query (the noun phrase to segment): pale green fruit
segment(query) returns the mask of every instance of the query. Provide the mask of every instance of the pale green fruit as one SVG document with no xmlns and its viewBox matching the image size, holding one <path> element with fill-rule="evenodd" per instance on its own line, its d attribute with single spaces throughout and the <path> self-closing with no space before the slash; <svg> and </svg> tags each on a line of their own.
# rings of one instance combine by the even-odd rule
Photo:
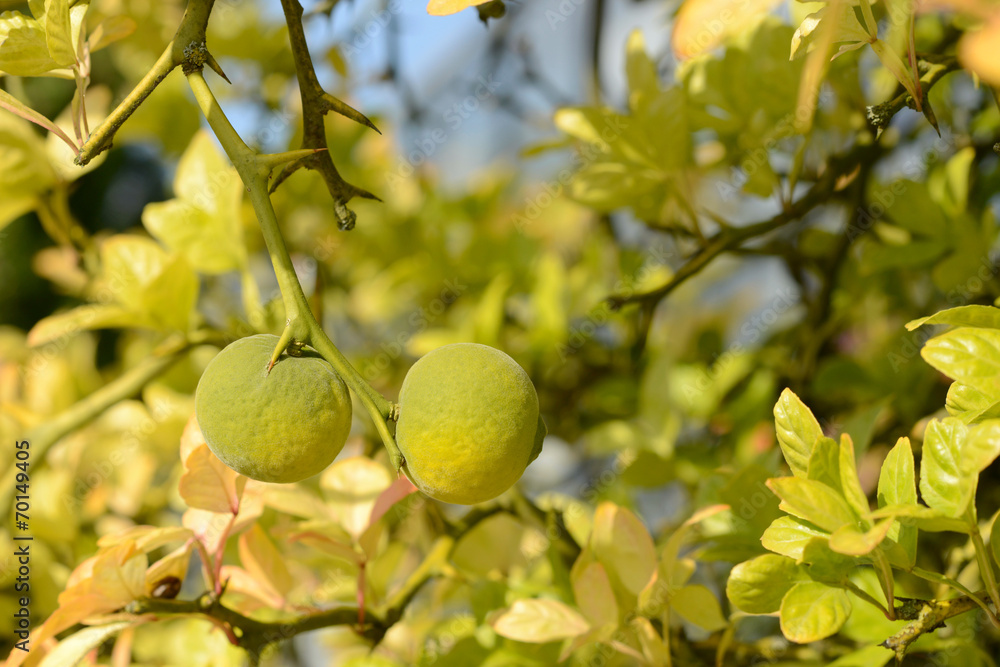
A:
<svg viewBox="0 0 1000 667">
<path fill-rule="evenodd" d="M 441 347 L 420 358 L 408 371 L 400 391 L 396 441 L 405 461 L 404 470 L 416 486 L 429 496 L 449 503 L 472 504 L 495 498 L 513 485 L 540 451 L 546 428 L 540 418 L 537 394 L 526 372 L 504 352 L 485 345 L 463 343 Z"/>
<path fill-rule="evenodd" d="M 211 451 L 230 468 L 250 478 L 266 482 L 292 483 L 319 473 L 328 466 L 342 449 L 350 431 L 352 408 L 348 390 L 339 374 L 315 352 L 304 349 L 299 357 L 283 354 L 268 374 L 267 367 L 279 338 L 272 335 L 254 335 L 236 341 L 225 348 L 210 362 L 199 382 L 195 398 L 197 419 Z"/>
</svg>

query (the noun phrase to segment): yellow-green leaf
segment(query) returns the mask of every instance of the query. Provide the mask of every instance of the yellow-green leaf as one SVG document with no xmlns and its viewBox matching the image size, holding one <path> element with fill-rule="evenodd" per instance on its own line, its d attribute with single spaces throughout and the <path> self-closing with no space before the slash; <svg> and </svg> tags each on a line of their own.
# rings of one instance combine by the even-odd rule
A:
<svg viewBox="0 0 1000 667">
<path fill-rule="evenodd" d="M 645 526 L 631 511 L 609 502 L 599 504 L 595 515 L 590 545 L 597 559 L 604 565 L 612 579 L 633 595 L 638 595 L 648 583 L 656 569 L 657 561 L 654 543 Z"/>
<path fill-rule="evenodd" d="M 453 14 L 469 7 L 476 6 L 489 0 L 430 0 L 427 7 L 428 14 L 435 16 L 441 16 Z"/>
<path fill-rule="evenodd" d="M 823 435 L 822 429 L 812 413 L 792 391 L 786 387 L 774 408 L 775 427 L 779 445 L 789 466 L 796 477 L 806 477 L 810 455 L 816 443 Z"/>
<path fill-rule="evenodd" d="M 50 55 L 45 33 L 38 21 L 15 11 L 0 13 L 0 72 L 18 76 L 39 76 L 60 66 Z"/>
<path fill-rule="evenodd" d="M 834 588 L 818 582 L 801 582 L 794 585 L 783 598 L 780 609 L 780 623 L 782 632 L 788 640 L 799 643 L 808 643 L 834 635 L 846 621 L 851 611 L 852 605 L 847 593 L 842 589 Z"/>
<path fill-rule="evenodd" d="M 707 587 L 697 584 L 683 586 L 675 592 L 670 601 L 671 609 L 690 623 L 709 631 L 719 630 L 727 626 L 728 622 L 723 615 L 718 599 Z"/>
<path fill-rule="evenodd" d="M 535 643 L 545 643 L 574 637 L 587 631 L 590 627 L 585 619 L 577 612 L 559 601 L 550 599 L 519 599 L 508 609 L 500 614 L 492 623 L 493 630 L 501 636 L 519 641 Z"/>
<path fill-rule="evenodd" d="M 738 564 L 731 571 L 726 588 L 727 595 L 732 604 L 744 612 L 754 614 L 767 614 L 777 612 L 786 593 L 798 582 L 807 581 L 808 577 L 801 566 L 792 559 L 781 555 L 766 554 Z"/>
</svg>

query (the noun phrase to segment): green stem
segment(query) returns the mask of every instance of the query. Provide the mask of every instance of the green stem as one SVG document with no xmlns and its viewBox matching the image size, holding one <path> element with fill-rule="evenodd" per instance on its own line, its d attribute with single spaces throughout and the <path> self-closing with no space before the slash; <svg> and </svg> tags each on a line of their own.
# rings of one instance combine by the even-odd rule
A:
<svg viewBox="0 0 1000 667">
<path fill-rule="evenodd" d="M 887 557 L 879 546 L 871 553 L 873 562 L 882 588 L 887 601 L 888 608 L 878 605 L 886 615 L 889 620 L 895 620 L 895 610 L 894 581 L 890 564 Z"/>
<path fill-rule="evenodd" d="M 895 614 L 894 605 L 888 608 L 868 593 L 849 580 L 843 582 L 844 587 L 859 598 L 871 604 L 881 610 L 886 617 L 890 620 L 895 620 Z"/>
<path fill-rule="evenodd" d="M 87 164 L 98 155 L 111 147 L 114 135 L 121 126 L 136 110 L 172 70 L 183 63 L 191 46 L 204 44 L 206 27 L 215 0 L 190 0 L 174 38 L 166 47 L 153 66 L 129 94 L 90 135 L 87 140 L 80 148 L 75 162 L 82 166 Z"/>
<path fill-rule="evenodd" d="M 184 354 L 192 343 L 188 339 L 167 343 L 157 352 L 130 370 L 87 397 L 77 402 L 53 418 L 30 430 L 24 438 L 30 442 L 33 466 L 41 464 L 48 449 L 67 434 L 83 426 L 120 401 L 136 394 L 151 380 L 164 372 Z M 0 507 L 9 508 L 13 493 L 16 468 L 10 466 L 0 481 Z"/>
<path fill-rule="evenodd" d="M 931 582 L 948 586 L 960 592 L 981 608 L 985 613 L 995 627 L 1000 628 L 1000 621 L 986 603 L 982 601 L 981 596 L 974 593 L 955 579 L 917 567 L 914 567 L 909 570 L 911 574 Z"/>
<path fill-rule="evenodd" d="M 354 392 L 369 413 L 390 456 L 393 466 L 398 470 L 404 463 L 386 422 L 393 406 L 363 378 L 331 341 L 313 315 L 304 292 L 299 282 L 279 228 L 274 209 L 268 193 L 267 178 L 275 162 L 266 156 L 258 156 L 248 148 L 231 124 L 205 81 L 200 68 L 193 68 L 185 73 L 195 98 L 207 120 L 236 169 L 248 191 L 254 209 L 274 268 L 286 311 L 286 330 L 282 338 L 287 342 L 296 341 L 312 345 L 335 369 Z"/>
<path fill-rule="evenodd" d="M 1000 609 L 1000 591 L 998 591 L 996 576 L 994 569 L 977 523 L 973 523 L 970 535 L 976 552 L 977 559 L 982 577 L 991 600 L 995 609 Z"/>
</svg>

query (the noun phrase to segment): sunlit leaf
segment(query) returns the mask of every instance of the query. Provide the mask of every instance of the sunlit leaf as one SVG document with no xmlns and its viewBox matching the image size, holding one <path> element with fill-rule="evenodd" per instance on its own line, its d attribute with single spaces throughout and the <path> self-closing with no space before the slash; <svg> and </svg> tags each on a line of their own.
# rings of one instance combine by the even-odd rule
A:
<svg viewBox="0 0 1000 667">
<path fill-rule="evenodd" d="M 967 305 L 940 311 L 932 315 L 910 321 L 905 325 L 908 330 L 913 330 L 923 325 L 942 324 L 965 327 L 1000 329 L 1000 308 L 982 305 Z"/>
<path fill-rule="evenodd" d="M 879 508 L 894 505 L 915 504 L 917 500 L 915 469 L 913 454 L 909 439 L 901 437 L 882 463 L 878 484 L 877 499 Z M 917 531 L 914 526 L 896 521 L 889 530 L 888 536 L 903 548 L 910 566 L 915 563 L 917 542 Z"/>
<path fill-rule="evenodd" d="M 589 629 L 588 623 L 579 613 L 557 600 L 545 599 L 520 599 L 515 601 L 511 607 L 493 620 L 492 627 L 497 634 L 514 640 L 535 643 L 544 643 L 574 637 L 583 633 Z"/>
<path fill-rule="evenodd" d="M 754 0 L 747 2 L 736 0 L 685 0 L 680 9 L 675 20 L 671 42 L 675 56 L 679 59 L 690 58 L 709 51 L 726 41 L 729 37 L 745 31 L 763 15 L 767 14 L 778 4 L 778 0 Z"/>
<path fill-rule="evenodd" d="M 255 524 L 240 536 L 238 543 L 238 549 L 241 562 L 243 566 L 252 577 L 263 584 L 281 598 L 285 598 L 294 586 L 294 581 L 285 563 L 285 558 L 278 550 L 259 524 Z"/>
<path fill-rule="evenodd" d="M 58 68 L 59 64 L 50 55 L 45 33 L 38 21 L 15 11 L 0 13 L 0 72 L 16 76 L 37 76 Z"/>
<path fill-rule="evenodd" d="M 626 509 L 609 502 L 599 504 L 595 515 L 590 544 L 596 557 L 605 567 L 612 580 L 620 583 L 623 588 L 634 595 L 638 595 L 648 583 L 656 568 L 657 560 L 653 541 L 644 525 L 633 513 Z"/>
<path fill-rule="evenodd" d="M 787 463 L 796 477 L 807 477 L 809 456 L 815 444 L 823 435 L 822 429 L 812 413 L 790 389 L 784 389 L 774 409 L 775 425 L 778 441 Z"/>
<path fill-rule="evenodd" d="M 185 460 L 185 471 L 181 477 L 179 484 L 180 495 L 190 507 L 221 513 L 236 513 L 239 509 L 242 494 L 248 479 L 228 467 L 211 452 L 207 445 L 199 445 Z"/>
<path fill-rule="evenodd" d="M 779 507 L 783 510 L 820 528 L 832 532 L 847 524 L 853 524 L 858 520 L 842 495 L 821 482 L 792 477 L 770 479 L 767 484 L 781 500 Z"/>
<path fill-rule="evenodd" d="M 703 585 L 694 584 L 685 586 L 676 591 L 671 599 L 671 609 L 690 623 L 709 631 L 719 630 L 727 626 L 728 622 L 723 615 L 718 599 L 715 594 Z"/>
<path fill-rule="evenodd" d="M 239 269 L 245 266 L 247 261 L 242 229 L 240 204 L 243 192 L 243 186 L 235 169 L 221 153 L 208 133 L 203 131 L 196 134 L 182 157 L 177 169 L 174 184 L 176 199 L 148 204 L 143 211 L 143 223 L 150 233 L 168 247 L 182 254 L 195 269 L 204 273 L 215 274 Z"/>
<path fill-rule="evenodd" d="M 591 562 L 578 570 L 574 567 L 571 579 L 575 599 L 578 606 L 592 626 L 599 627 L 611 624 L 616 626 L 618 622 L 618 606 L 606 570 L 599 562 Z"/>
<path fill-rule="evenodd" d="M 124 621 L 106 625 L 86 628 L 75 633 L 63 640 L 38 663 L 38 667 L 70 667 L 78 664 L 89 652 L 126 628 L 134 625 L 135 621 Z"/>
<path fill-rule="evenodd" d="M 819 538 L 824 539 L 829 537 L 829 533 L 789 515 L 777 519 L 767 528 L 761 538 L 761 542 L 764 547 L 774 552 L 797 560 L 801 559 L 806 545 L 814 539 Z"/>
<path fill-rule="evenodd" d="M 818 582 L 801 582 L 794 585 L 783 598 L 780 610 L 781 626 L 782 632 L 787 639 L 799 643 L 809 643 L 835 634 L 846 621 L 851 611 L 851 602 L 846 592 L 838 588 L 834 588 Z"/>
<path fill-rule="evenodd" d="M 754 614 L 765 614 L 778 612 L 784 595 L 799 581 L 808 581 L 808 577 L 804 571 L 793 559 L 783 556 L 771 554 L 766 554 L 737 564 L 730 573 L 726 588 L 726 593 L 731 603 L 744 612 Z"/>
<path fill-rule="evenodd" d="M 951 518 L 961 518 L 969 506 L 975 490 L 977 475 L 969 475 L 962 470 L 962 454 L 968 435 L 967 428 L 957 420 L 949 418 L 943 421 L 934 420 L 929 423 L 924 436 L 923 453 L 920 470 L 920 490 L 922 498 L 927 505 Z"/>
<path fill-rule="evenodd" d="M 430 0 L 427 7 L 428 14 L 435 16 L 443 16 L 453 14 L 470 7 L 482 4 L 489 0 Z"/>
</svg>

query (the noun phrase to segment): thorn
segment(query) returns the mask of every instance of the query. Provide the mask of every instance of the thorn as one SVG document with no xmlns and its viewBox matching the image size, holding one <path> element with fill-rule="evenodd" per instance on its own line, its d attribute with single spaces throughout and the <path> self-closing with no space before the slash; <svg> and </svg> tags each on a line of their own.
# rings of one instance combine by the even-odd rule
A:
<svg viewBox="0 0 1000 667">
<path fill-rule="evenodd" d="M 324 106 L 324 113 L 328 111 L 333 111 L 372 129 L 381 135 L 381 131 L 365 115 L 328 93 L 324 92 L 321 99 Z"/>
<path fill-rule="evenodd" d="M 941 135 L 937 120 L 929 101 L 925 94 L 924 99 L 924 103 L 921 110 L 928 121 L 936 131 L 939 137 L 941 137 Z"/>
<path fill-rule="evenodd" d="M 270 154 L 260 154 L 256 156 L 257 163 L 259 167 L 267 168 L 269 171 L 280 165 L 309 157 L 317 153 L 328 150 L 324 148 L 315 149 L 309 148 Z"/>
<path fill-rule="evenodd" d="M 216 73 L 224 80 L 231 85 L 231 82 L 211 53 L 206 51 L 206 64 Z"/>
</svg>

